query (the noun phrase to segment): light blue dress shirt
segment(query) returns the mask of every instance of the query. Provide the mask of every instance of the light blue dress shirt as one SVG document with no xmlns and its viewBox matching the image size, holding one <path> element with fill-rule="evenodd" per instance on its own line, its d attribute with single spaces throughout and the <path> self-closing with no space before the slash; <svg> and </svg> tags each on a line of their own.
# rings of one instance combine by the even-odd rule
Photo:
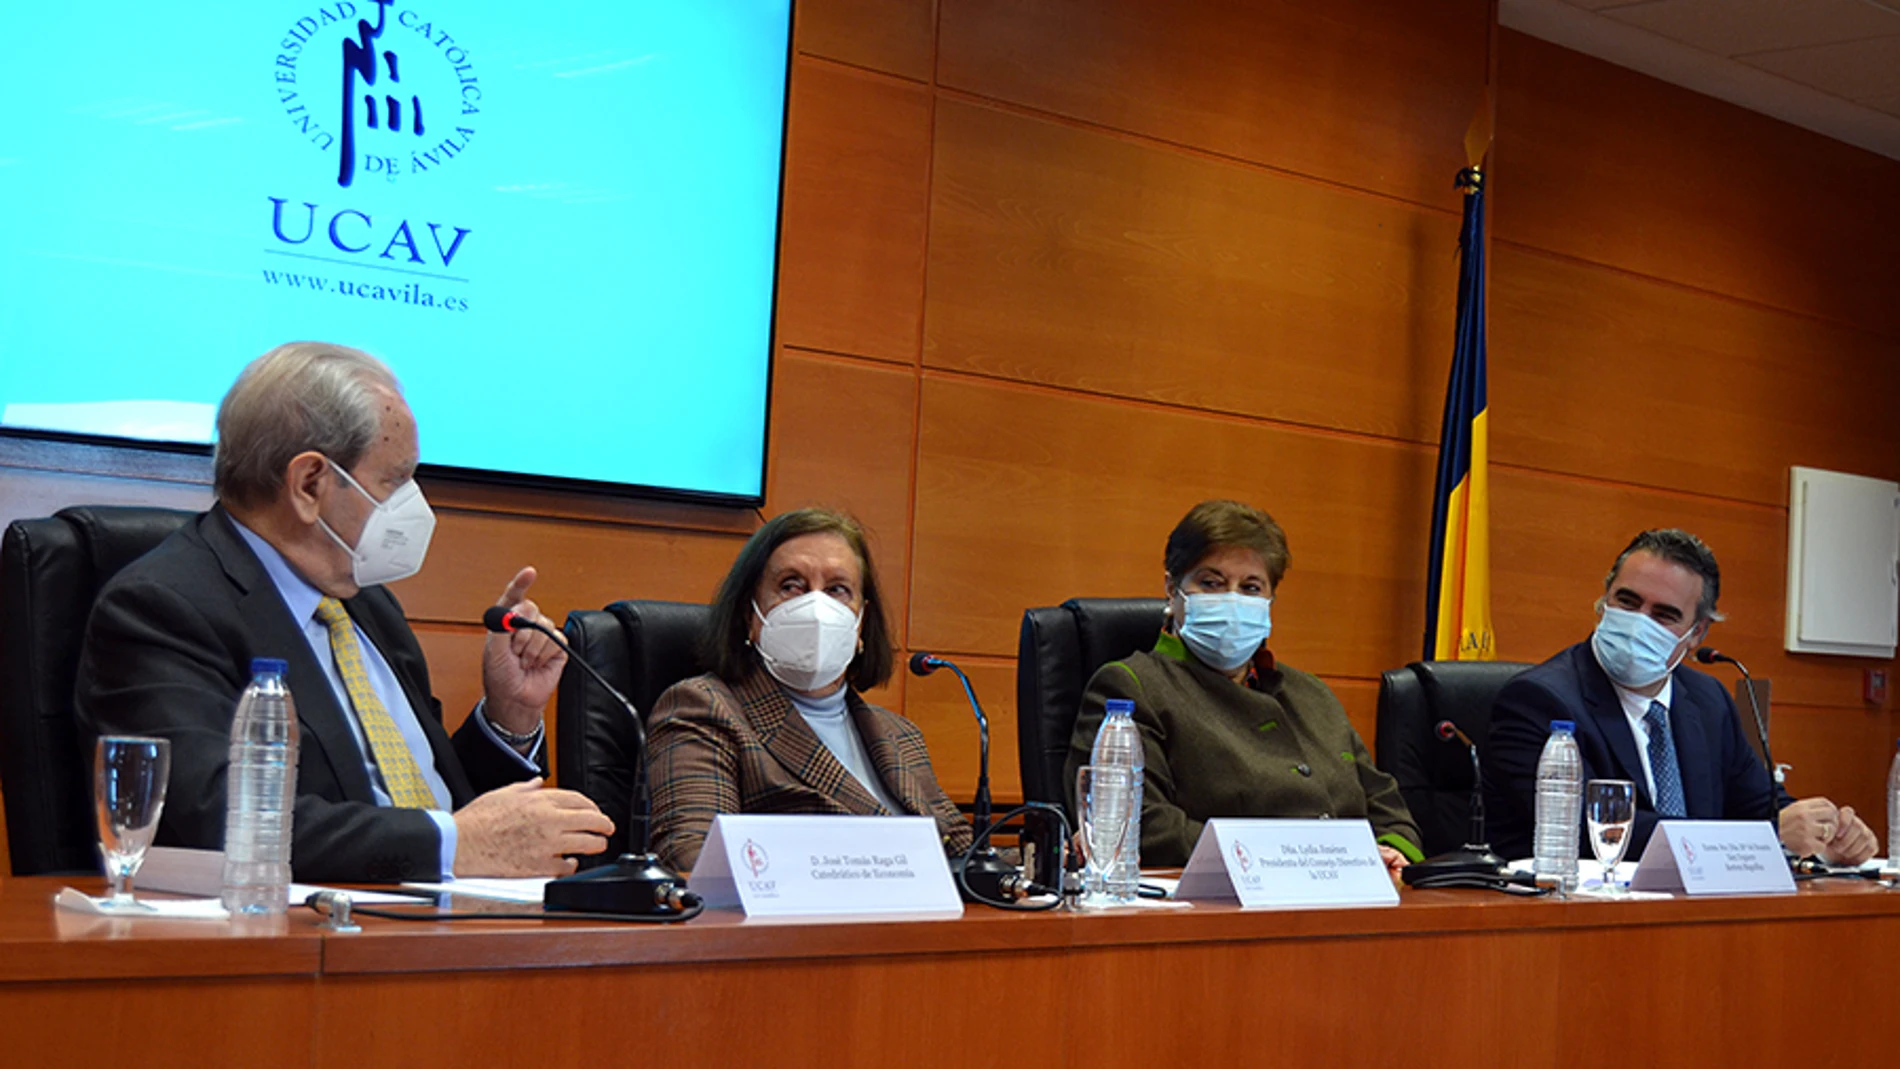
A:
<svg viewBox="0 0 1900 1069">
<path fill-rule="evenodd" d="M 380 772 L 371 756 L 365 733 L 354 712 L 346 687 L 335 665 L 328 628 L 315 614 L 323 593 L 301 576 L 275 547 L 234 519 L 231 523 L 258 558 L 305 637 L 329 681 L 339 706 L 351 714 L 346 718 L 368 774 L 376 804 L 389 807 L 391 801 Z M 352 620 L 370 684 L 389 713 L 435 799 L 435 808 L 427 811 L 441 835 L 440 856 L 442 879 L 452 878 L 458 831 L 451 813 L 453 796 L 435 765 L 434 752 L 408 696 L 379 649 Z M 473 714 L 486 737 L 529 770 L 539 773 L 535 759 L 543 742 L 538 738 L 533 751 L 526 758 L 495 735 L 480 705 Z"/>
<path fill-rule="evenodd" d="M 852 776 L 860 782 L 884 808 L 894 814 L 903 815 L 909 812 L 888 793 L 874 767 L 862 738 L 848 712 L 845 687 L 841 687 L 828 697 L 815 698 L 787 690 L 787 695 L 824 745 Z"/>
</svg>

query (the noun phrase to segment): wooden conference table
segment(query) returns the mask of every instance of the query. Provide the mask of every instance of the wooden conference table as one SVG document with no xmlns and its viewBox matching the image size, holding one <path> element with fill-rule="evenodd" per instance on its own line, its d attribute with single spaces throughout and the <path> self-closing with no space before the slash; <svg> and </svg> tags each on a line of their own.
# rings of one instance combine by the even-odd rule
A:
<svg viewBox="0 0 1900 1069">
<path fill-rule="evenodd" d="M 760 924 L 718 911 L 676 927 L 489 921 L 416 924 L 364 918 L 360 935 L 327 935 L 305 909 L 266 933 L 209 923 L 107 920 L 54 911 L 49 900 L 63 880 L 0 878 L 0 1066 L 395 1066 L 788 1065 L 1088 1067 L 1162 1065 L 1737 1065 L 1887 1062 L 1895 963 L 1900 963 L 1900 894 L 1865 882 L 1810 882 L 1795 896 L 1614 903 L 1515 899 L 1478 891 L 1407 891 L 1396 909 L 1246 913 L 1226 906 L 1102 915 L 1012 914 L 972 906 L 958 922 Z"/>
</svg>

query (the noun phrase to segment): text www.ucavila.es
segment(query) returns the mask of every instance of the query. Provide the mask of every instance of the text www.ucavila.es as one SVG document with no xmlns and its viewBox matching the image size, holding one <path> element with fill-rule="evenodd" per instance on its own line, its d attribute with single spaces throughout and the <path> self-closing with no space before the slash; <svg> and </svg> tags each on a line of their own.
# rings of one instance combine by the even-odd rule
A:
<svg viewBox="0 0 1900 1069">
<path fill-rule="evenodd" d="M 295 288 L 360 300 L 404 305 L 415 308 L 465 312 L 470 308 L 466 298 L 440 295 L 430 292 L 418 283 L 392 285 L 277 271 L 261 269 L 266 284 Z"/>
</svg>

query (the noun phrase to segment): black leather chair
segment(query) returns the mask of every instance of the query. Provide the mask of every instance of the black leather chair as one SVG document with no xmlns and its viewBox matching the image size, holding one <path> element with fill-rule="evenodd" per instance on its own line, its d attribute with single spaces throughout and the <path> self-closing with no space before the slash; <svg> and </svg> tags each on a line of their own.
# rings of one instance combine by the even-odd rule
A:
<svg viewBox="0 0 1900 1069">
<path fill-rule="evenodd" d="M 707 605 L 626 599 L 609 605 L 603 610 L 570 612 L 562 629 L 575 656 L 586 659 L 646 716 L 668 686 L 699 673 L 698 648 L 711 611 Z M 637 741 L 625 710 L 572 662 L 565 669 L 557 691 L 555 768 L 559 786 L 586 794 L 614 823 L 616 829 L 606 852 L 583 861 L 583 865 L 609 862 L 628 848 Z"/>
<path fill-rule="evenodd" d="M 47 518 L 14 521 L 0 542 L 0 784 L 3 788 L 13 874 L 99 871 L 91 797 L 90 755 L 83 752 L 73 703 L 84 626 L 99 589 L 122 567 L 146 553 L 195 515 L 185 511 L 139 507 L 74 506 Z"/>
<path fill-rule="evenodd" d="M 1422 834 L 1424 852 L 1430 857 L 1465 846 L 1470 832 L 1470 799 L 1474 779 L 1467 747 L 1455 740 L 1445 741 L 1436 734 L 1436 724 L 1448 719 L 1476 743 L 1482 759 L 1494 701 L 1506 682 L 1530 666 L 1519 662 L 1422 661 L 1383 673 L 1378 699 L 1375 748 L 1377 765 L 1396 778 L 1409 809 Z"/>
<path fill-rule="evenodd" d="M 1165 599 L 1071 599 L 1059 606 L 1026 610 L 1020 634 L 1017 673 L 1017 708 L 1020 762 L 1024 799 L 1066 805 L 1064 768 L 1084 691 L 1095 671 L 1111 661 L 1152 648 L 1163 626 Z"/>
</svg>

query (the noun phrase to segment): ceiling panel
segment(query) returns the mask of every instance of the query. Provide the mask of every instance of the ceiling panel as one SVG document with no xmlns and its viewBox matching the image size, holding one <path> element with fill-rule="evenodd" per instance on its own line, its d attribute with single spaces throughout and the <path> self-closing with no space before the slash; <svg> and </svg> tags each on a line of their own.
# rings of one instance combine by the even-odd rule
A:
<svg viewBox="0 0 1900 1069">
<path fill-rule="evenodd" d="M 1900 118 L 1900 92 L 1890 95 L 1871 99 L 1863 102 L 1868 107 L 1885 114 Z"/>
<path fill-rule="evenodd" d="M 1601 10 L 1604 16 L 1724 57 L 1849 41 L 1878 36 L 1900 36 L 1900 12 L 1858 0 L 1660 0 Z"/>
<path fill-rule="evenodd" d="M 1892 158 L 1900 160 L 1900 5 L 1898 0 L 1498 0 L 1500 25 L 1608 61 Z"/>
<path fill-rule="evenodd" d="M 1740 62 L 1840 97 L 1856 102 L 1886 97 L 1900 90 L 1900 35 L 1739 57 Z"/>
</svg>

